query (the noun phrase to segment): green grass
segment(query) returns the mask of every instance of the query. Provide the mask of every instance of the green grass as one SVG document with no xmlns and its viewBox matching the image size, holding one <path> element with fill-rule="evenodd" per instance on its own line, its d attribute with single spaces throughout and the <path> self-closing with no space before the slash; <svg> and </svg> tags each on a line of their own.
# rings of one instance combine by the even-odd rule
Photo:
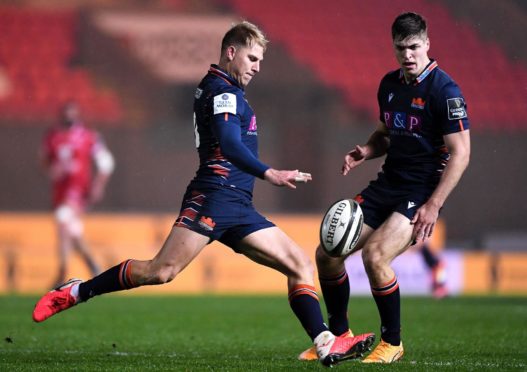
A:
<svg viewBox="0 0 527 372">
<path fill-rule="evenodd" d="M 0 371 L 105 370 L 125 371 L 164 370 L 193 371 L 221 370 L 226 371 L 324 370 L 317 362 L 298 362 L 295 357 L 311 343 L 292 314 L 285 297 L 229 296 L 171 296 L 163 297 L 110 295 L 95 299 L 39 324 L 32 323 L 31 314 L 35 297 L 0 296 Z M 403 360 L 391 366 L 363 365 L 356 361 L 342 363 L 337 369 L 381 370 L 400 371 L 438 371 L 527 370 L 527 298 L 485 297 L 461 297 L 438 301 L 428 298 L 409 298 L 403 297 L 403 336 L 406 353 Z M 350 310 L 351 325 L 355 332 L 378 331 L 378 316 L 372 298 L 352 298 Z"/>
</svg>

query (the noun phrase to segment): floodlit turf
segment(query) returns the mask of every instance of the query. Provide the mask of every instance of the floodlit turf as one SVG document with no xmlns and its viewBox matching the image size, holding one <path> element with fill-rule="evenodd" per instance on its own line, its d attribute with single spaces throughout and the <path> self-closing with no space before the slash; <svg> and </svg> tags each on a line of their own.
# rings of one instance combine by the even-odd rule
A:
<svg viewBox="0 0 527 372">
<path fill-rule="evenodd" d="M 299 362 L 295 357 L 311 343 L 290 311 L 286 297 L 240 297 L 236 296 L 162 297 L 109 295 L 97 298 L 39 324 L 33 323 L 31 316 L 35 298 L 11 296 L 0 296 L 0 371 L 71 370 L 112 370 L 116 371 L 173 370 L 199 371 L 214 370 L 233 371 L 324 370 L 317 362 Z M 406 352 L 403 360 L 391 366 L 361 365 L 357 361 L 343 362 L 337 369 L 348 369 L 398 371 L 482 371 L 527 370 L 527 298 L 481 297 L 462 297 L 436 301 L 430 298 L 403 298 L 403 335 Z M 372 298 L 351 298 L 350 318 L 354 332 L 378 331 L 378 317 Z"/>
</svg>

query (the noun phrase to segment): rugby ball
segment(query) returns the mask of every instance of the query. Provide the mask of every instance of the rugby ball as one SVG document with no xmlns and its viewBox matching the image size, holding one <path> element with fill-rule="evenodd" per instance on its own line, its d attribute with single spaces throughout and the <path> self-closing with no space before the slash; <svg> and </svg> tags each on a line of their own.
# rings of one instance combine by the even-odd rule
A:
<svg viewBox="0 0 527 372">
<path fill-rule="evenodd" d="M 329 256 L 336 257 L 346 256 L 351 253 L 358 241 L 362 230 L 363 222 L 363 214 L 359 204 L 355 200 L 349 199 L 343 199 L 332 204 L 326 213 L 322 221 L 320 229 L 320 242 L 322 247 Z"/>
</svg>

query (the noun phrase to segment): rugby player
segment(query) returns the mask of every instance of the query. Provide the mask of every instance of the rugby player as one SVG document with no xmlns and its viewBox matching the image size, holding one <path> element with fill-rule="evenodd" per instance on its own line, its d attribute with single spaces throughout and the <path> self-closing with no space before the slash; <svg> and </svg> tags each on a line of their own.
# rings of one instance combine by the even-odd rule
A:
<svg viewBox="0 0 527 372">
<path fill-rule="evenodd" d="M 33 313 L 33 320 L 40 322 L 61 311 L 101 294 L 147 285 L 163 284 L 173 280 L 200 252 L 210 242 L 217 240 L 258 263 L 279 271 L 287 277 L 290 306 L 314 344 L 317 356 L 324 365 L 331 365 L 345 359 L 357 358 L 374 343 L 374 335 L 370 333 L 354 337 L 336 337 L 324 324 L 317 294 L 314 287 L 313 265 L 303 250 L 281 230 L 255 210 L 252 201 L 253 188 L 256 176 L 274 185 L 295 189 L 297 182 L 311 182 L 311 175 L 297 170 L 277 170 L 259 161 L 257 143 L 258 134 L 256 117 L 243 91 L 260 69 L 267 41 L 260 29 L 247 21 L 233 26 L 223 37 L 219 65 L 212 65 L 194 93 L 194 117 L 195 139 L 200 162 L 195 178 L 191 181 L 183 198 L 180 213 L 162 248 L 153 259 L 145 261 L 129 259 L 86 282 L 74 278 L 47 294 L 37 303 Z"/>
<path fill-rule="evenodd" d="M 99 133 L 84 126 L 78 104 L 74 101 L 66 103 L 62 109 L 60 124 L 49 130 L 44 137 L 40 153 L 41 161 L 52 182 L 52 194 L 55 219 L 57 225 L 59 261 L 58 273 L 54 283 L 54 287 L 64 282 L 67 269 L 67 263 L 71 250 L 75 249 L 81 256 L 91 271 L 92 275 L 100 274 L 99 268 L 92 256 L 84 239 L 82 218 L 85 211 L 88 206 L 102 199 L 106 185 L 114 168 L 114 160 L 112 155 Z M 92 176 L 92 163 L 95 164 L 96 175 Z"/>
<path fill-rule="evenodd" d="M 361 236 L 355 250 L 362 249 L 362 258 L 381 320 L 381 340 L 371 354 L 364 359 L 364 363 L 390 363 L 398 360 L 405 354 L 401 339 L 400 310 L 400 293 L 396 275 L 390 265 L 393 260 L 402 253 L 414 242 L 422 242 L 431 235 L 440 211 L 449 195 L 458 183 L 469 163 L 470 147 L 469 128 L 465 100 L 457 84 L 427 55 L 430 47 L 425 18 L 415 13 L 403 13 L 396 18 L 392 26 L 392 37 L 395 56 L 401 69 L 389 73 L 382 79 L 378 92 L 378 100 L 381 122 L 365 144 L 356 146 L 345 155 L 342 174 L 346 175 L 353 169 L 367 160 L 386 155 L 383 167 L 377 178 L 354 198 L 360 203 L 364 214 L 364 225 Z M 345 258 L 330 258 L 319 245 L 316 254 L 316 260 L 322 292 L 327 306 L 330 331 L 338 335 L 349 330 L 347 312 L 350 286 L 344 264 Z M 313 349 L 308 349 L 298 356 L 302 360 L 317 359 Z"/>
</svg>

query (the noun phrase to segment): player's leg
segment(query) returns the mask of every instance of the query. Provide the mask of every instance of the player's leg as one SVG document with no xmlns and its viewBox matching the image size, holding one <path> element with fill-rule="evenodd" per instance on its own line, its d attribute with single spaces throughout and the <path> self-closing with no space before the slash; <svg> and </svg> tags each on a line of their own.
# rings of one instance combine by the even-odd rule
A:
<svg viewBox="0 0 527 372">
<path fill-rule="evenodd" d="M 57 275 L 54 281 L 53 288 L 59 285 L 65 281 L 67 269 L 67 262 L 68 262 L 72 246 L 73 245 L 71 236 L 63 225 L 57 222 L 57 250 L 58 266 Z"/>
<path fill-rule="evenodd" d="M 350 285 L 345 266 L 345 261 L 346 257 L 332 257 L 326 254 L 320 245 L 316 251 L 316 263 L 318 271 L 320 285 L 325 302 L 328 316 L 329 330 L 336 335 L 346 337 L 355 337 L 349 326 L 348 315 L 348 306 L 350 294 Z M 310 347 L 299 354 L 298 360 L 314 360 L 318 359 L 315 347 Z M 360 249 L 373 230 L 369 226 L 364 225 L 357 245 L 353 252 Z"/>
<path fill-rule="evenodd" d="M 90 270 L 90 271 L 93 276 L 100 274 L 100 269 L 99 267 L 93 258 L 84 237 L 84 232 L 83 213 L 84 207 L 78 203 L 75 205 L 71 206 L 72 211 L 72 215 L 70 218 L 70 224 L 69 233 L 71 237 L 72 242 L 72 246 L 79 254 Z"/>
<path fill-rule="evenodd" d="M 275 269 L 284 274 L 287 278 L 290 306 L 302 325 L 317 347 L 317 353 L 322 363 L 328 365 L 335 364 L 342 360 L 360 357 L 374 341 L 374 334 L 368 334 L 352 337 L 335 337 L 327 328 L 323 321 L 318 296 L 314 287 L 313 266 L 306 254 L 300 247 L 281 230 L 275 226 L 253 232 L 244 238 L 236 245 L 235 249 L 258 263 Z"/>
<path fill-rule="evenodd" d="M 78 303 L 85 301 L 97 295 L 128 289 L 144 285 L 162 284 L 170 281 L 191 262 L 209 241 L 208 237 L 182 227 L 173 227 L 162 248 L 152 260 L 142 261 L 129 259 L 111 268 L 97 276 L 85 282 L 78 280 L 71 281 L 44 296 L 37 304 L 33 313 L 33 319 L 38 322 L 42 321 L 53 315 Z"/>
<path fill-rule="evenodd" d="M 335 334 L 340 335 L 349 331 L 348 314 L 348 306 L 350 290 L 350 285 L 345 266 L 345 261 L 347 257 L 332 257 L 326 254 L 320 245 L 316 251 L 316 263 L 318 271 L 320 285 L 326 305 L 328 315 L 329 329 Z M 372 233 L 373 229 L 367 225 L 364 225 L 358 243 L 353 252 L 359 251 Z"/>
<path fill-rule="evenodd" d="M 54 214 L 57 232 L 58 256 L 58 272 L 54 284 L 54 288 L 64 282 L 67 272 L 67 266 L 72 249 L 74 245 L 73 238 L 74 240 L 74 233 L 78 230 L 77 225 L 77 221 L 75 215 L 75 211 L 72 205 L 65 200 L 56 207 Z"/>
<path fill-rule="evenodd" d="M 426 265 L 429 269 L 431 274 L 431 281 L 432 283 L 431 288 L 433 296 L 439 299 L 444 297 L 448 295 L 448 291 L 446 287 L 446 277 L 445 266 L 438 254 L 433 251 L 426 241 L 422 246 L 420 250 Z"/>
<path fill-rule="evenodd" d="M 370 282 L 371 288 L 381 319 L 381 342 L 376 348 L 363 362 L 377 362 L 389 363 L 400 359 L 404 353 L 400 335 L 400 296 L 399 287 L 395 273 L 391 267 L 392 260 L 405 251 L 410 245 L 413 228 L 407 216 L 395 212 L 377 229 L 373 232 L 363 247 L 362 256 L 365 268 Z"/>
<path fill-rule="evenodd" d="M 90 270 L 90 271 L 93 276 L 100 274 L 100 270 L 99 266 L 95 261 L 86 242 L 83 235 L 74 238 L 73 243 L 74 241 L 74 246 L 76 250 L 84 261 Z"/>
</svg>

